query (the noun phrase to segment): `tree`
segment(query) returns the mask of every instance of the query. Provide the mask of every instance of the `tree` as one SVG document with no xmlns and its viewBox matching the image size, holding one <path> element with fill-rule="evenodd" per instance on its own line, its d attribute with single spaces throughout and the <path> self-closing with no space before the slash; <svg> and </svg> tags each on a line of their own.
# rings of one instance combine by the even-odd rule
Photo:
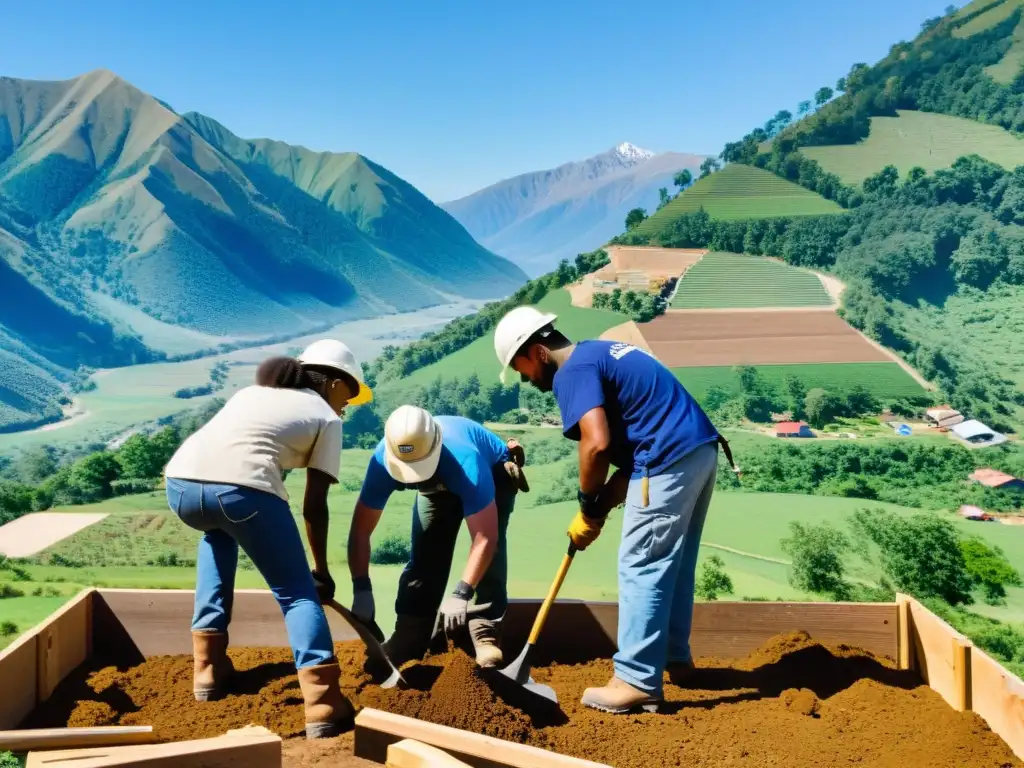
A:
<svg viewBox="0 0 1024 768">
<path fill-rule="evenodd" d="M 815 94 L 814 101 L 815 99 L 815 105 L 819 108 L 831 100 L 834 95 L 833 89 L 826 86 L 819 89 Z"/>
<path fill-rule="evenodd" d="M 708 558 L 703 565 L 695 586 L 695 594 L 705 600 L 713 601 L 717 599 L 720 594 L 731 594 L 733 590 L 733 584 L 729 576 L 724 569 L 724 563 L 717 554 Z"/>
<path fill-rule="evenodd" d="M 789 397 L 789 405 L 794 419 L 801 420 L 806 418 L 806 413 L 805 404 L 807 393 L 807 388 L 803 381 L 799 377 L 789 374 L 786 379 L 786 386 Z"/>
<path fill-rule="evenodd" d="M 721 163 L 716 158 L 708 158 L 701 164 L 700 169 L 701 173 L 700 178 L 702 179 L 721 169 Z"/>
<path fill-rule="evenodd" d="M 675 186 L 682 190 L 691 184 L 693 179 L 692 174 L 688 169 L 681 170 L 674 176 L 673 181 Z"/>
<path fill-rule="evenodd" d="M 626 229 L 629 230 L 633 229 L 645 220 L 647 216 L 645 209 L 639 207 L 633 209 L 628 212 L 625 221 Z"/>
<path fill-rule="evenodd" d="M 121 468 L 120 477 L 135 479 L 156 478 L 161 474 L 164 464 L 158 452 L 158 446 L 154 446 L 153 440 L 143 433 L 136 433 L 125 442 L 117 452 L 116 459 Z"/>
<path fill-rule="evenodd" d="M 68 479 L 68 489 L 72 496 L 86 503 L 110 498 L 113 494 L 111 484 L 120 477 L 121 468 L 114 454 L 108 451 L 103 451 L 84 457 L 72 465 Z"/>
<path fill-rule="evenodd" d="M 944 14 L 948 16 L 954 14 L 958 10 L 956 6 L 951 4 L 946 6 L 944 10 Z"/>
<path fill-rule="evenodd" d="M 872 413 L 878 409 L 878 402 L 874 395 L 863 385 L 857 382 L 846 394 L 847 408 L 851 415 L 857 416 Z"/>
<path fill-rule="evenodd" d="M 878 549 L 881 570 L 896 588 L 919 599 L 937 597 L 952 605 L 973 603 L 971 591 L 975 581 L 968 571 L 956 529 L 950 521 L 933 513 L 920 513 L 908 516 L 881 509 L 861 509 L 851 517 L 851 525 L 861 545 L 862 552 L 867 553 L 871 544 Z"/>
<path fill-rule="evenodd" d="M 976 584 L 983 589 L 985 602 L 991 605 L 1005 604 L 1006 595 L 1005 586 L 1023 586 L 1021 574 L 1010 564 L 1001 548 L 989 545 L 983 540 L 974 535 L 960 540 L 959 544 L 968 572 Z"/>
<path fill-rule="evenodd" d="M 831 422 L 843 412 L 843 402 L 838 395 L 820 388 L 810 389 L 805 398 L 805 408 L 806 418 L 813 427 L 820 428 Z"/>
<path fill-rule="evenodd" d="M 671 198 L 668 193 L 668 189 L 666 187 L 662 187 L 658 189 L 659 194 L 659 198 L 658 211 L 670 202 Z"/>
<path fill-rule="evenodd" d="M 844 577 L 845 571 L 842 557 L 851 547 L 848 537 L 828 523 L 814 524 L 805 524 L 793 521 L 789 524 L 791 535 L 780 542 L 783 549 L 792 559 L 790 582 L 795 588 L 812 593 L 827 595 L 838 601 L 848 599 L 851 589 Z"/>
<path fill-rule="evenodd" d="M 808 114 L 810 111 L 813 103 L 809 100 L 804 100 L 799 103 L 798 110 L 798 114 L 801 116 Z"/>
<path fill-rule="evenodd" d="M 847 81 L 845 77 L 840 77 L 837 81 L 835 90 L 840 93 L 846 92 Z"/>
</svg>

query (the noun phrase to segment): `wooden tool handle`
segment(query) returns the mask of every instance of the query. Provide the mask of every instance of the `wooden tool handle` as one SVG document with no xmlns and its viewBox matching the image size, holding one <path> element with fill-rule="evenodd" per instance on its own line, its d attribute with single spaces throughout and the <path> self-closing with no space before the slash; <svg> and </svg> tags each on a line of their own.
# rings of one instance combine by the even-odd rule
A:
<svg viewBox="0 0 1024 768">
<path fill-rule="evenodd" d="M 546 620 L 548 613 L 563 582 L 576 552 L 575 546 L 570 543 L 568 551 L 564 557 L 555 578 L 543 603 L 537 615 L 528 639 L 528 645 L 534 645 Z"/>
</svg>

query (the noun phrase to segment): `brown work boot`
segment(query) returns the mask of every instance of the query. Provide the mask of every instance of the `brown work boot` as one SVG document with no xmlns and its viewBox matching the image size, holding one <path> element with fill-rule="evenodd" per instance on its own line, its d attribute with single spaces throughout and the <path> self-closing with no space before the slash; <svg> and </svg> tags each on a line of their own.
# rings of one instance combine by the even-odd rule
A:
<svg viewBox="0 0 1024 768">
<path fill-rule="evenodd" d="M 195 701 L 202 702 L 216 700 L 224 694 L 224 687 L 229 676 L 234 673 L 233 664 L 227 655 L 228 637 L 226 633 L 209 630 L 196 630 L 192 632 L 194 662 L 193 687 Z"/>
<path fill-rule="evenodd" d="M 396 668 L 409 661 L 422 659 L 428 648 L 435 619 L 434 617 L 422 617 L 399 614 L 396 618 L 395 632 L 381 645 Z"/>
<path fill-rule="evenodd" d="M 325 664 L 301 668 L 297 670 L 299 684 L 305 702 L 305 729 L 307 739 L 331 738 L 349 730 L 354 726 L 354 707 L 343 694 L 340 687 L 341 670 L 338 662 L 335 660 Z"/>
<path fill-rule="evenodd" d="M 480 618 L 473 618 L 468 621 L 468 627 L 475 651 L 476 663 L 483 668 L 492 668 L 500 666 L 503 660 L 503 655 L 500 647 L 501 625 L 501 620 L 492 620 Z"/>
<path fill-rule="evenodd" d="M 668 663 L 665 670 L 667 674 L 669 681 L 676 686 L 685 687 L 692 679 L 695 674 L 696 669 L 692 661 L 674 661 Z"/>
<path fill-rule="evenodd" d="M 606 686 L 598 688 L 586 688 L 580 702 L 589 707 L 613 714 L 623 714 L 632 712 L 639 709 L 649 712 L 657 712 L 662 699 L 653 697 L 614 676 Z"/>
</svg>

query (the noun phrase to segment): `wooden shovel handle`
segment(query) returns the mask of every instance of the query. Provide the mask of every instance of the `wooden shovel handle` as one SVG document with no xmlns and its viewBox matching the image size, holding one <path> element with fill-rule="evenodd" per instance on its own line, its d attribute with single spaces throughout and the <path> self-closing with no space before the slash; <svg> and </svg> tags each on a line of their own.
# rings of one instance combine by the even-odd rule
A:
<svg viewBox="0 0 1024 768">
<path fill-rule="evenodd" d="M 562 561 L 556 576 L 538 613 L 528 639 L 528 645 L 535 645 L 551 607 L 560 589 L 577 550 L 575 546 L 570 543 L 568 550 Z"/>
</svg>

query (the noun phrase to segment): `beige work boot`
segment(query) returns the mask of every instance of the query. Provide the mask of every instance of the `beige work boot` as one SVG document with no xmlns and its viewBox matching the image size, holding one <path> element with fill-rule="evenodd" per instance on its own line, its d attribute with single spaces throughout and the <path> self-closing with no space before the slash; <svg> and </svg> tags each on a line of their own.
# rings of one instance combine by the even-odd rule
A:
<svg viewBox="0 0 1024 768">
<path fill-rule="evenodd" d="M 674 661 L 667 664 L 665 671 L 670 682 L 675 685 L 682 687 L 686 686 L 692 679 L 695 673 L 696 669 L 692 661 L 687 662 L 681 661 Z"/>
<path fill-rule="evenodd" d="M 399 614 L 396 618 L 396 623 L 394 632 L 382 645 L 393 665 L 399 667 L 408 661 L 422 659 L 429 645 L 435 617 L 421 617 Z"/>
<path fill-rule="evenodd" d="M 228 639 L 227 633 L 208 630 L 193 630 L 192 634 L 194 663 L 193 688 L 195 700 L 202 702 L 216 700 L 224 694 L 224 687 L 229 676 L 234 673 L 233 664 L 227 655 Z"/>
<path fill-rule="evenodd" d="M 639 709 L 649 712 L 657 712 L 661 700 L 651 696 L 614 676 L 606 686 L 598 688 L 586 688 L 580 702 L 589 707 L 613 714 L 623 714 L 632 712 Z"/>
<path fill-rule="evenodd" d="M 297 670 L 299 684 L 304 700 L 306 739 L 317 739 L 334 737 L 354 727 L 354 707 L 343 694 L 340 687 L 341 670 L 337 660 L 325 664 L 306 667 Z"/>
<path fill-rule="evenodd" d="M 501 620 L 492 620 L 480 618 L 473 618 L 468 621 L 468 627 L 475 651 L 476 663 L 483 668 L 492 668 L 500 666 L 503 660 L 503 655 L 500 647 L 501 627 Z"/>
</svg>

